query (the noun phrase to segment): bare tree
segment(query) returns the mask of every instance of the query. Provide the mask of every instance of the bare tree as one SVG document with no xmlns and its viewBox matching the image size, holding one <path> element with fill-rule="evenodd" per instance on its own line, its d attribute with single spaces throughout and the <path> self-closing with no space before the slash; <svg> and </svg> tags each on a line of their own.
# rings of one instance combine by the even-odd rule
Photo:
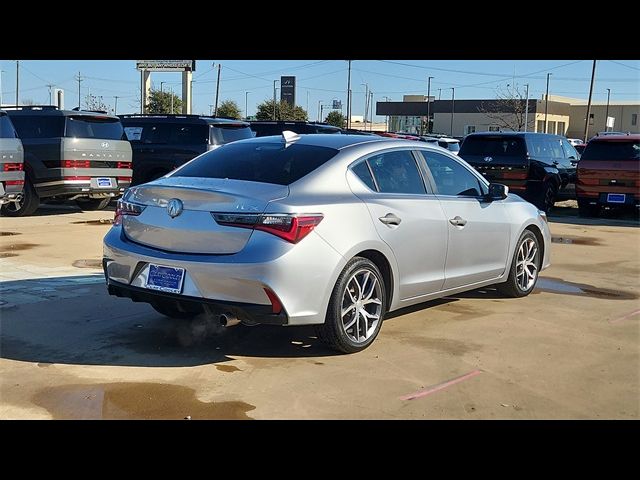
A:
<svg viewBox="0 0 640 480">
<path fill-rule="evenodd" d="M 525 125 L 526 109 L 526 101 L 524 92 L 520 90 L 518 85 L 507 84 L 506 87 L 497 88 L 495 100 L 483 101 L 478 109 L 479 112 L 484 114 L 503 130 L 523 131 Z M 527 130 L 532 130 L 534 125 L 535 115 L 530 109 L 527 121 Z"/>
</svg>

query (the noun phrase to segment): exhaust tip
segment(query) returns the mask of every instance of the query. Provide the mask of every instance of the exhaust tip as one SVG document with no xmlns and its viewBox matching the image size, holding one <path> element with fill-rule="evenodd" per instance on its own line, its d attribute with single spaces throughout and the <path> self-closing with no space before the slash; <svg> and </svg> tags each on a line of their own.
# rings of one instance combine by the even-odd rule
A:
<svg viewBox="0 0 640 480">
<path fill-rule="evenodd" d="M 239 324 L 241 322 L 240 321 L 237 317 L 230 313 L 226 313 L 221 315 L 220 315 L 219 319 L 221 326 L 226 327 L 231 327 Z"/>
</svg>

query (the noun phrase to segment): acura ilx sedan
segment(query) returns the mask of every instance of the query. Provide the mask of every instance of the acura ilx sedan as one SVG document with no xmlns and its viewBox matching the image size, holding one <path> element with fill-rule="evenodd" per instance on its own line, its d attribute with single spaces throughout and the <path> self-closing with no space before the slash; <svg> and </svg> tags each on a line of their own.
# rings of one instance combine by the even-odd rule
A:
<svg viewBox="0 0 640 480">
<path fill-rule="evenodd" d="M 491 285 L 510 297 L 524 297 L 534 289 L 539 272 L 549 265 L 550 234 L 545 214 L 499 184 L 490 184 L 463 160 L 439 148 L 412 141 L 353 135 L 299 135 L 285 130 L 282 135 L 237 141 L 200 155 L 163 178 L 129 189 L 117 206 L 113 227 L 105 237 L 103 265 L 109 294 L 149 303 L 157 311 L 172 318 L 187 318 L 200 314 L 216 316 L 223 325 L 246 324 L 317 325 L 318 334 L 330 347 L 345 353 L 360 351 L 375 341 L 386 313 L 425 301 Z"/>
</svg>

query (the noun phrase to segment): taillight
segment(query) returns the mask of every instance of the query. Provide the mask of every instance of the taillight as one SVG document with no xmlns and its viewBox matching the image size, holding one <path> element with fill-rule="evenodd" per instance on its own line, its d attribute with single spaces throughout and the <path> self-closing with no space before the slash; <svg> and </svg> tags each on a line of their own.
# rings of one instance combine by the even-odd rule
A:
<svg viewBox="0 0 640 480">
<path fill-rule="evenodd" d="M 117 177 L 118 182 L 121 183 L 126 183 L 126 182 L 130 183 L 132 181 L 132 177 Z"/>
<path fill-rule="evenodd" d="M 117 168 L 120 169 L 130 169 L 132 164 L 130 163 L 132 162 L 117 162 Z"/>
<path fill-rule="evenodd" d="M 63 168 L 90 168 L 90 161 L 88 160 L 64 160 L 61 162 Z"/>
<path fill-rule="evenodd" d="M 250 228 L 267 232 L 277 236 L 292 243 L 297 243 L 305 237 L 323 220 L 323 214 L 250 214 L 216 213 L 211 213 L 218 224 L 235 227 Z"/>
<path fill-rule="evenodd" d="M 8 186 L 19 186 L 17 185 L 23 186 L 25 182 L 23 181 L 25 180 L 10 180 L 5 182 L 5 184 Z"/>
<path fill-rule="evenodd" d="M 3 166 L 3 171 L 7 172 L 14 171 L 23 171 L 23 163 L 4 163 Z"/>
<path fill-rule="evenodd" d="M 115 212 L 114 220 L 113 225 L 121 225 L 123 216 L 127 215 L 130 216 L 137 216 L 141 214 L 144 210 L 146 206 L 124 201 L 122 200 L 118 200 Z"/>
</svg>

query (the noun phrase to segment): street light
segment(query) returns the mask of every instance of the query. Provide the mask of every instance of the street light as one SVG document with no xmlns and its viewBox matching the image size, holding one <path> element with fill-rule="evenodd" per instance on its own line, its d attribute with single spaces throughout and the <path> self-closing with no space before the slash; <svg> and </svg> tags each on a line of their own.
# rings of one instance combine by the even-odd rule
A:
<svg viewBox="0 0 640 480">
<path fill-rule="evenodd" d="M 529 97 L 529 84 L 525 84 L 526 90 L 526 98 L 525 103 L 526 101 L 525 108 L 525 120 L 524 131 L 527 132 L 528 124 L 528 115 L 529 107 L 528 103 Z"/>
<path fill-rule="evenodd" d="M 608 93 L 607 98 L 606 110 L 605 119 L 605 127 L 604 131 L 606 132 L 608 128 L 608 116 L 610 100 L 610 92 L 611 92 L 610 88 L 608 88 L 606 89 Z"/>
<path fill-rule="evenodd" d="M 454 107 L 455 103 L 455 87 L 452 87 L 452 100 L 451 115 L 450 134 L 453 138 L 453 128 L 455 109 Z"/>
<path fill-rule="evenodd" d="M 246 91 L 245 92 L 245 120 L 248 120 L 248 94 L 252 92 Z"/>
<path fill-rule="evenodd" d="M 368 88 L 368 84 L 366 83 L 359 84 L 365 86 L 365 93 L 364 114 L 364 119 L 363 117 L 364 123 L 364 128 L 366 131 L 366 127 L 368 108 L 368 101 L 369 97 Z"/>
<path fill-rule="evenodd" d="M 386 115 L 385 118 L 385 130 L 388 131 L 389 129 L 389 115 Z M 386 102 L 390 102 L 392 100 L 390 97 L 386 96 L 382 97 L 384 98 Z"/>
<path fill-rule="evenodd" d="M 317 121 L 321 122 L 321 117 L 322 113 L 321 110 L 322 104 L 322 100 L 319 100 L 318 102 L 317 117 Z"/>
<path fill-rule="evenodd" d="M 551 73 L 547 73 L 546 89 L 545 102 L 545 112 L 544 129 L 544 133 L 548 133 L 547 130 L 547 125 L 548 105 L 549 85 L 549 79 L 552 74 Z"/>
<path fill-rule="evenodd" d="M 434 77 L 429 75 L 428 80 L 428 84 L 427 101 L 428 105 L 427 106 L 427 132 L 431 134 L 430 108 L 430 102 L 431 104 L 430 95 L 430 87 L 431 81 Z"/>
</svg>

